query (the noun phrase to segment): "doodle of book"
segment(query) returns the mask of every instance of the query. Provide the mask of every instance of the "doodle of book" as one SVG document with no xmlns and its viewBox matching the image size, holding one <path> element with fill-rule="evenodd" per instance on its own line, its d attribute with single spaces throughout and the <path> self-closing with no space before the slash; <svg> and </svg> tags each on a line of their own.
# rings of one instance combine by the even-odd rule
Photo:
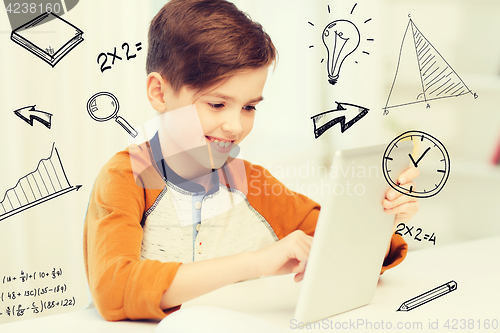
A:
<svg viewBox="0 0 500 333">
<path fill-rule="evenodd" d="M 54 143 L 50 156 L 48 158 L 40 160 L 35 170 L 20 179 L 14 187 L 7 190 L 0 204 L 0 221 L 5 219 L 32 207 L 74 190 L 78 190 L 82 185 L 71 186 L 66 175 L 57 150 Z"/>
<path fill-rule="evenodd" d="M 53 67 L 76 46 L 83 41 L 83 32 L 79 29 L 67 21 L 52 13 L 44 13 L 14 30 L 11 35 L 11 39 L 18 44 L 49 64 Z"/>
</svg>

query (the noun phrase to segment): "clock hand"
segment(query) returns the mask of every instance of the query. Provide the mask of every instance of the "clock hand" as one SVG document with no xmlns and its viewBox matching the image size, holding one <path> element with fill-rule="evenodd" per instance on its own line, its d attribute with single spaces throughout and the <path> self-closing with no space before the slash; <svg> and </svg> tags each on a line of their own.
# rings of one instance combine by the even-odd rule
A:
<svg viewBox="0 0 500 333">
<path fill-rule="evenodd" d="M 417 166 L 420 161 L 424 156 L 424 155 L 432 148 L 428 147 L 421 156 L 416 162 L 416 164 Z"/>
<path fill-rule="evenodd" d="M 415 167 L 418 167 L 417 163 L 415 162 L 411 154 L 408 154 L 411 160 Z"/>
</svg>

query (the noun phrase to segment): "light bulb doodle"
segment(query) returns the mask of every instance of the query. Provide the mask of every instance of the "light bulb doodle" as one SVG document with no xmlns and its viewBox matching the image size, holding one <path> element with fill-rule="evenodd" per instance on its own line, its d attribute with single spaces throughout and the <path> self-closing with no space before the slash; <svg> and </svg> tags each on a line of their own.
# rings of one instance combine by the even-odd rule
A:
<svg viewBox="0 0 500 333">
<path fill-rule="evenodd" d="M 327 67 L 328 81 L 331 85 L 335 85 L 339 79 L 339 74 L 346 58 L 350 58 L 353 53 L 361 47 L 362 41 L 373 42 L 376 40 L 372 38 L 361 38 L 361 34 L 358 27 L 364 27 L 361 23 L 366 24 L 372 21 L 372 18 L 361 20 L 357 19 L 353 21 L 360 23 L 357 25 L 350 20 L 344 19 L 339 19 L 332 21 L 326 25 L 321 34 L 322 40 L 327 52 L 327 58 L 326 65 Z M 353 15 L 358 3 L 355 3 L 350 12 L 350 15 Z M 371 54 L 363 49 L 362 53 L 366 55 Z M 307 21 L 310 26 L 315 27 L 313 22 Z M 332 12 L 328 4 L 328 15 Z M 325 63 L 325 58 L 321 58 L 321 64 Z M 309 45 L 309 49 L 315 48 L 315 45 Z M 358 64 L 358 60 L 354 59 L 354 63 Z"/>
<path fill-rule="evenodd" d="M 333 85 L 337 83 L 342 65 L 347 57 L 353 53 L 358 47 L 360 43 L 360 34 L 358 29 L 351 21 L 340 19 L 341 20 L 336 20 L 328 24 L 325 28 L 322 35 L 322 39 L 327 51 L 327 62 L 328 82 Z"/>
</svg>

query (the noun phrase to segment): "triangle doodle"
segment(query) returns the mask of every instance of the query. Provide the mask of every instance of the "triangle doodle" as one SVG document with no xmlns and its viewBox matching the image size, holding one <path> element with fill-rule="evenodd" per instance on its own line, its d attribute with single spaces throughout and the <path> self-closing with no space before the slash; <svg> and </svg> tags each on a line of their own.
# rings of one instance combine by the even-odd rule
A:
<svg viewBox="0 0 500 333">
<path fill-rule="evenodd" d="M 468 94 L 474 95 L 464 82 L 439 52 L 420 31 L 410 18 L 404 35 L 401 47 L 395 76 L 384 110 L 384 114 L 389 114 L 389 109 L 417 103 L 426 103 L 430 101 L 445 98 L 462 96 Z M 417 79 L 420 84 L 418 89 L 414 88 L 411 92 L 407 89 L 402 88 L 410 79 L 414 86 Z"/>
</svg>

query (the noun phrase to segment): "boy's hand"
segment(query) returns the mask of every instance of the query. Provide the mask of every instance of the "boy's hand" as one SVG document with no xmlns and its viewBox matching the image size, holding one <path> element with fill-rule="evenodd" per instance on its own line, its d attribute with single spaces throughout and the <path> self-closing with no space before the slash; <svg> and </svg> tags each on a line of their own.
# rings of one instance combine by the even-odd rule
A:
<svg viewBox="0 0 500 333">
<path fill-rule="evenodd" d="M 394 224 L 405 223 L 407 222 L 415 215 L 419 208 L 418 198 L 405 195 L 391 188 L 386 193 L 385 199 L 383 201 L 384 212 L 391 214 L 396 214 L 395 217 Z M 406 185 L 415 187 L 413 181 L 419 174 L 419 170 L 413 167 L 408 169 L 399 176 L 398 181 L 400 185 Z"/>
<path fill-rule="evenodd" d="M 267 247 L 252 253 L 254 256 L 257 272 L 257 276 L 281 275 L 291 273 L 296 273 L 294 278 L 296 282 L 301 281 L 303 277 L 313 238 L 314 237 L 306 235 L 302 230 L 296 230 L 277 242 Z"/>
</svg>

